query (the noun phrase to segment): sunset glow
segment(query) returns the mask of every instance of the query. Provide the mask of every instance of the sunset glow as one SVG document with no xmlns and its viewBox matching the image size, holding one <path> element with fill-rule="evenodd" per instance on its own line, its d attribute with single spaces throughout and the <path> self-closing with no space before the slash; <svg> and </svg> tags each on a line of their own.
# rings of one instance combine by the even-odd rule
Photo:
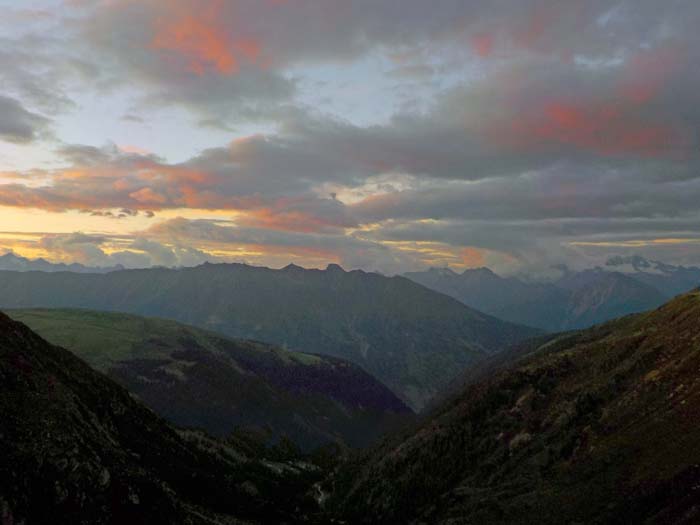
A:
<svg viewBox="0 0 700 525">
<path fill-rule="evenodd" d="M 424 2 L 377 2 L 369 9 L 350 2 L 221 0 L 73 2 L 33 0 L 25 5 L 0 0 L 0 34 L 6 43 L 0 55 L 3 81 L 0 96 L 0 231 L 0 251 L 100 266 L 119 264 L 158 264 L 158 250 L 187 255 L 187 265 L 212 260 L 284 266 L 289 261 L 316 267 L 332 263 L 393 273 L 432 266 L 477 267 L 487 265 L 509 272 L 534 265 L 566 264 L 596 265 L 613 254 L 644 253 L 686 264 L 700 263 L 695 243 L 700 195 L 696 166 L 700 153 L 698 94 L 697 10 L 580 2 L 568 8 L 550 0 L 514 3 L 510 8 L 474 2 L 446 2 L 439 8 Z M 56 35 L 50 46 L 41 37 Z"/>
</svg>

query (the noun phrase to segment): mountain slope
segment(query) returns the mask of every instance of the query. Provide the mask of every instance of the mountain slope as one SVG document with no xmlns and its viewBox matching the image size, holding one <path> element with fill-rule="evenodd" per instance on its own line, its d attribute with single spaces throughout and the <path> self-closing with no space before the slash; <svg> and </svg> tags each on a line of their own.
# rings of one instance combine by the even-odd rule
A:
<svg viewBox="0 0 700 525">
<path fill-rule="evenodd" d="M 640 312 L 654 308 L 664 303 L 668 299 L 653 287 L 621 273 L 613 272 L 593 272 L 595 273 L 585 285 L 573 287 L 567 306 L 565 320 L 561 327 L 563 329 L 570 329 L 583 328 L 628 314 Z"/>
<path fill-rule="evenodd" d="M 178 432 L 130 396 L 128 392 L 91 368 L 69 352 L 49 344 L 24 326 L 0 314 L 0 450 L 0 516 L 2 523 L 53 524 L 214 524 L 252 522 L 291 523 L 301 521 L 314 509 L 304 494 L 318 476 L 311 467 L 278 465 L 249 455 L 246 448 L 233 443 L 216 442 L 194 432 Z"/>
<path fill-rule="evenodd" d="M 534 330 L 507 323 L 468 308 L 457 301 L 400 277 L 390 278 L 360 271 L 346 272 L 332 264 L 326 271 L 306 270 L 292 266 L 279 270 L 237 265 L 206 265 L 178 270 L 160 269 L 120 271 L 102 275 L 0 272 L 0 308 L 62 307 L 117 311 L 168 318 L 210 329 L 234 337 L 266 341 L 301 351 L 338 357 L 358 364 L 380 380 L 414 409 L 419 409 L 464 369 L 486 356 L 534 334 Z"/>
<path fill-rule="evenodd" d="M 461 274 L 446 269 L 435 269 L 405 274 L 407 278 L 452 297 L 469 306 L 508 321 L 535 327 L 554 332 L 564 330 L 582 328 L 619 317 L 657 307 L 671 297 L 637 278 L 638 274 L 630 275 L 597 269 L 568 273 L 554 283 L 529 283 L 514 277 L 504 278 L 485 268 L 467 270 Z"/>
<path fill-rule="evenodd" d="M 520 348 L 515 363 L 477 379 L 416 428 L 374 449 L 336 479 L 335 504 L 351 523 L 521 523 L 528 524 L 591 523 L 697 523 L 700 518 L 700 435 L 698 424 L 700 401 L 700 290 L 680 297 L 651 313 L 632 316 L 581 332 L 554 336 L 542 344 Z"/>
<path fill-rule="evenodd" d="M 469 269 L 460 274 L 448 269 L 432 268 L 426 271 L 406 273 L 404 276 L 429 288 L 453 297 L 466 305 L 494 316 L 508 321 L 548 330 L 557 329 L 564 321 L 569 293 L 551 284 L 528 283 L 514 277 L 508 278 L 501 277 L 487 268 Z"/>
<path fill-rule="evenodd" d="M 268 429 L 275 442 L 284 435 L 306 450 L 337 441 L 356 447 L 366 446 L 376 440 L 381 434 L 410 418 L 411 411 L 391 392 L 359 367 L 338 359 L 286 351 L 263 343 L 233 340 L 171 321 L 122 314 L 77 310 L 19 310 L 7 312 L 15 319 L 24 323 L 50 342 L 69 349 L 97 370 L 106 374 L 136 395 L 154 411 L 178 426 L 199 427 L 211 434 L 223 437 L 229 434 L 238 426 Z"/>
</svg>

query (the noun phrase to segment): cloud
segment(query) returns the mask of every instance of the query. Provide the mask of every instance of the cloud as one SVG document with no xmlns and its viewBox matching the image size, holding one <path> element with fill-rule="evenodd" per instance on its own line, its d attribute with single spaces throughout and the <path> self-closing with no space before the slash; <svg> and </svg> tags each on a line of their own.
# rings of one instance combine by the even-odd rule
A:
<svg viewBox="0 0 700 525">
<path fill-rule="evenodd" d="M 180 105 L 191 109 L 206 120 L 224 122 L 232 117 L 257 118 L 268 113 L 281 103 L 289 100 L 295 91 L 294 83 L 279 71 L 271 67 L 249 27 L 253 25 L 234 12 L 234 3 L 211 0 L 200 2 L 181 0 L 173 2 L 156 1 L 134 2 L 125 0 L 101 4 L 90 10 L 83 21 L 81 40 L 89 42 L 88 57 L 94 63 L 101 63 L 102 84 L 112 90 L 119 86 L 124 87 L 123 79 L 128 78 L 130 83 L 136 82 L 141 89 L 142 107 Z M 263 16 L 263 12 L 251 13 L 245 16 Z"/>
<path fill-rule="evenodd" d="M 87 235 L 79 232 L 70 234 L 57 234 L 47 235 L 41 238 L 38 243 L 39 247 L 51 254 L 59 260 L 66 260 L 72 262 L 78 262 L 90 266 L 110 266 L 111 260 L 109 256 L 102 250 L 101 246 L 106 242 L 106 238 L 102 236 Z"/>
<path fill-rule="evenodd" d="M 80 232 L 66 234 L 46 234 L 37 241 L 38 247 L 46 252 L 51 260 L 82 263 L 87 266 L 98 267 L 110 267 L 119 265 L 129 268 L 141 268 L 155 266 L 177 267 L 182 266 L 194 266 L 207 261 L 218 261 L 217 257 L 188 246 L 166 245 L 138 236 L 127 236 L 115 237 L 85 234 Z"/>
<path fill-rule="evenodd" d="M 277 261 L 289 257 L 320 263 L 324 259 L 395 268 L 438 261 L 536 261 L 548 257 L 575 258 L 616 243 L 692 238 L 698 227 L 700 148 L 700 34 L 696 30 L 700 4 L 684 0 L 661 5 L 655 0 L 629 2 L 602 0 L 564 4 L 551 0 L 487 2 L 456 0 L 426 1 L 217 0 L 86 1 L 52 38 L 33 44 L 27 36 L 8 40 L 0 59 L 10 98 L 0 98 L 0 134 L 7 140 L 26 142 L 40 135 L 48 122 L 35 119 L 50 107 L 68 109 L 64 94 L 75 83 L 85 83 L 84 89 L 129 98 L 129 121 L 143 121 L 137 110 L 186 107 L 220 134 L 234 125 L 270 120 L 263 132 L 218 142 L 180 162 L 168 162 L 147 143 L 128 147 L 61 145 L 51 167 L 2 175 L 0 204 L 56 211 L 79 210 L 129 219 L 132 215 L 182 209 L 227 210 L 233 223 L 157 223 L 143 237 L 164 247 L 150 246 L 151 260 L 178 260 L 177 246 Z M 366 76 L 371 101 L 362 111 L 390 116 L 364 124 L 350 112 L 328 115 L 299 104 L 302 86 L 333 86 L 333 71 L 346 65 Z M 390 86 L 396 110 L 385 108 L 381 84 Z M 416 93 L 417 80 L 431 79 L 431 85 Z M 414 106 L 397 104 L 406 90 Z"/>
<path fill-rule="evenodd" d="M 42 116 L 31 112 L 24 108 L 21 103 L 14 99 L 0 95 L 0 139 L 10 142 L 19 143 L 25 143 L 33 141 L 46 131 L 49 124 L 49 120 Z"/>
<path fill-rule="evenodd" d="M 99 78 L 99 64 L 85 59 L 88 54 L 83 43 L 73 37 L 75 30 L 75 22 L 70 15 L 71 11 L 67 5 L 47 6 L 37 9 L 15 9 L 5 6 L 1 7 L 3 27 L 0 36 L 0 73 L 3 94 L 21 101 L 27 108 L 53 117 L 66 114 L 78 107 L 73 97 L 95 88 L 94 81 Z"/>
<path fill-rule="evenodd" d="M 127 151 L 111 146 L 103 148 L 75 145 L 61 147 L 59 153 L 69 165 L 64 168 L 48 171 L 36 170 L 26 176 L 33 184 L 12 183 L 0 185 L 0 204 L 21 207 L 31 207 L 54 211 L 80 210 L 124 216 L 124 211 L 149 213 L 165 209 L 191 208 L 242 211 L 246 214 L 242 220 L 248 225 L 292 231 L 317 231 L 349 228 L 356 225 L 342 203 L 328 196 L 318 196 L 310 192 L 313 183 L 325 180 L 326 167 L 336 169 L 332 160 L 312 152 L 287 146 L 284 142 L 271 141 L 258 137 L 234 141 L 229 147 L 208 150 L 184 163 L 169 164 L 153 155 Z"/>
<path fill-rule="evenodd" d="M 198 246 L 203 250 L 218 253 L 230 253 L 226 259 L 268 264 L 275 266 L 285 266 L 290 260 L 306 266 L 323 267 L 330 262 L 336 262 L 349 269 L 359 268 L 390 273 L 397 273 L 416 266 L 416 257 L 396 251 L 380 243 L 369 241 L 354 235 L 349 236 L 339 233 L 289 232 L 207 220 L 192 220 L 178 218 L 162 222 L 141 233 L 144 237 L 156 239 L 161 243 Z"/>
<path fill-rule="evenodd" d="M 232 38 L 224 21 L 220 18 L 224 7 L 223 2 L 211 2 L 196 10 L 176 6 L 175 10 L 156 21 L 153 36 L 150 45 L 152 49 L 166 53 L 166 59 L 173 59 L 188 72 L 201 76 L 210 71 L 220 75 L 232 75 L 239 72 L 243 63 L 254 64 L 260 59 L 261 44 L 253 38 L 240 37 Z"/>
<path fill-rule="evenodd" d="M 436 5 L 419 0 L 355 0 L 351 2 L 316 0 L 275 1 L 271 0 L 148 0 L 140 2 L 117 0 L 95 3 L 80 21 L 82 40 L 90 44 L 84 48 L 93 63 L 100 64 L 101 83 L 114 88 L 127 78 L 149 91 L 146 100 L 157 105 L 181 104 L 201 114 L 205 120 L 225 122 L 237 118 L 274 118 L 282 105 L 293 100 L 299 89 L 290 72 L 309 66 L 355 62 L 373 54 L 422 54 L 446 66 L 496 58 L 521 59 L 526 55 L 571 57 L 578 53 L 593 60 L 636 47 L 641 33 L 656 39 L 662 27 L 687 29 L 687 23 L 671 9 L 664 10 L 648 0 L 638 3 L 634 9 L 608 0 L 580 3 L 565 9 L 555 0 L 528 0 L 516 2 L 494 2 L 443 0 Z M 408 64 L 394 72 L 400 76 L 427 75 L 432 66 Z"/>
<path fill-rule="evenodd" d="M 276 118 L 277 113 L 298 94 L 298 83 L 293 79 L 300 69 L 328 64 L 346 64 L 372 56 L 421 56 L 421 64 L 407 63 L 396 71 L 401 76 L 427 75 L 434 68 L 463 71 L 485 62 L 524 62 L 536 58 L 565 63 L 579 59 L 594 63 L 626 59 L 643 49 L 655 49 L 672 35 L 692 48 L 698 43 L 693 21 L 699 7 L 687 1 L 661 6 L 655 0 L 641 0 L 635 3 L 597 0 L 564 6 L 556 0 L 485 2 L 477 0 L 442 0 L 436 4 L 417 0 L 355 0 L 351 1 L 301 0 L 282 2 L 274 0 L 114 0 L 107 2 L 73 2 L 37 13 L 8 9 L 8 16 L 42 20 L 41 25 L 31 25 L 33 32 L 3 41 L 7 54 L 0 53 L 0 62 L 17 86 L 30 86 L 38 98 L 53 99 L 54 107 L 69 86 L 107 91 L 136 89 L 145 107 L 182 105 L 199 113 L 204 120 L 226 123 L 243 118 Z M 653 65 L 661 60 L 639 60 L 639 70 L 659 76 L 663 69 Z"/>
</svg>

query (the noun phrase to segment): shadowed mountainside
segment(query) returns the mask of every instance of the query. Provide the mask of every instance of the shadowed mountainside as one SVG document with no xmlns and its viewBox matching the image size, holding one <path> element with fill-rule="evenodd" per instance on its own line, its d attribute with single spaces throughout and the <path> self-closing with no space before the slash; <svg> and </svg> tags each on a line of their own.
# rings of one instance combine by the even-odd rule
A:
<svg viewBox="0 0 700 525">
<path fill-rule="evenodd" d="M 523 523 L 527 524 L 592 523 L 696 523 L 700 517 L 700 411 L 700 290 L 679 297 L 655 311 L 628 317 L 586 330 L 549 337 L 511 352 L 511 363 L 498 365 L 470 379 L 460 393 L 441 405 L 424 423 L 369 452 L 338 475 L 335 485 L 335 506 L 351 523 Z"/>
<path fill-rule="evenodd" d="M 234 340 L 172 321 L 123 314 L 76 310 L 16 310 L 7 313 L 54 344 L 69 349 L 97 370 L 106 374 L 136 395 L 154 411 L 178 426 L 199 427 L 215 436 L 226 437 L 237 427 L 256 428 L 268 433 L 273 442 L 285 435 L 306 451 L 333 441 L 356 447 L 368 446 L 385 432 L 411 419 L 411 411 L 386 387 L 355 365 L 335 358 L 292 352 L 258 342 Z"/>
</svg>

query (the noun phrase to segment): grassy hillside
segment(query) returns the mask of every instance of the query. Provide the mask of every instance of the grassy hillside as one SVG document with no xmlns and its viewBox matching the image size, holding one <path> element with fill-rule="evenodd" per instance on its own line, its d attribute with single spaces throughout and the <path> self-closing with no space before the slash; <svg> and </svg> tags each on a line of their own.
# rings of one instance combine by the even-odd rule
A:
<svg viewBox="0 0 700 525">
<path fill-rule="evenodd" d="M 527 524 L 600 523 L 697 523 L 700 517 L 700 430 L 698 426 L 700 399 L 700 291 L 681 296 L 657 310 L 527 345 L 512 355 L 516 362 L 489 370 L 434 412 L 427 422 L 368 453 L 336 478 L 335 506 L 351 523 L 523 523 Z"/>
<path fill-rule="evenodd" d="M 126 391 L 67 351 L 49 344 L 24 326 L 0 314 L 0 449 L 0 518 L 3 524 L 125 524 L 212 525 L 250 523 L 304 523 L 316 510 L 314 499 L 307 493 L 322 473 L 313 465 L 296 460 L 282 461 L 273 457 L 250 455 L 250 448 L 233 441 L 218 442 L 195 432 L 179 432 L 138 402 Z"/>
<path fill-rule="evenodd" d="M 155 411 L 177 425 L 200 427 L 217 436 L 226 436 L 238 427 L 257 429 L 275 441 L 285 435 L 307 450 L 333 441 L 352 446 L 365 446 L 412 416 L 411 411 L 389 390 L 355 365 L 333 358 L 287 351 L 275 346 L 249 341 L 234 340 L 172 321 L 124 314 L 77 310 L 11 310 L 11 317 L 24 323 L 52 343 L 69 349 L 96 369 L 108 375 L 135 394 Z"/>
<path fill-rule="evenodd" d="M 207 265 L 178 270 L 154 269 L 115 272 L 104 275 L 89 275 L 68 273 L 0 272 L 0 308 L 62 307 L 117 311 L 167 318 L 213 330 L 233 337 L 265 341 L 295 350 L 337 357 L 356 363 L 379 379 L 413 408 L 419 409 L 462 371 L 485 357 L 534 334 L 534 330 L 507 323 L 466 307 L 455 300 L 400 277 L 390 278 L 360 271 L 346 272 L 334 265 L 323 271 L 293 267 L 277 270 L 239 265 Z"/>
</svg>

